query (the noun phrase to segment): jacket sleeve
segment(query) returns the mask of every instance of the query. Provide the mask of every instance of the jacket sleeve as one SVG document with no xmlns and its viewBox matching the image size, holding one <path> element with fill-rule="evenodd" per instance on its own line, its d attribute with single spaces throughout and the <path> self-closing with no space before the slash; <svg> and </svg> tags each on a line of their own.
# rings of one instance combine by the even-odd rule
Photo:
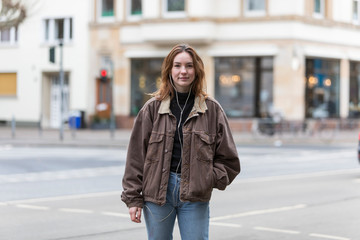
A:
<svg viewBox="0 0 360 240">
<path fill-rule="evenodd" d="M 215 154 L 213 162 L 214 180 L 214 187 L 220 190 L 225 190 L 226 186 L 230 184 L 240 172 L 240 162 L 237 151 L 230 128 L 228 122 L 227 118 L 222 108 L 220 106 L 217 112 L 217 132 L 216 141 Z"/>
<path fill-rule="evenodd" d="M 129 207 L 143 207 L 142 185 L 143 183 L 143 170 L 148 144 L 152 129 L 152 121 L 149 115 L 149 112 L 143 108 L 136 117 L 134 125 L 128 147 L 125 170 L 122 182 L 123 190 L 121 197 L 122 201 Z"/>
</svg>

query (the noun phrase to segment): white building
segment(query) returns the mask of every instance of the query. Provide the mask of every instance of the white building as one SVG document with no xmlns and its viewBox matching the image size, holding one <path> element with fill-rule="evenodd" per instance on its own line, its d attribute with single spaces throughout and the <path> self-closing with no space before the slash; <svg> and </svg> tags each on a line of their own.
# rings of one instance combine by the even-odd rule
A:
<svg viewBox="0 0 360 240">
<path fill-rule="evenodd" d="M 60 53 L 59 40 L 63 38 L 63 67 L 65 75 L 64 96 L 64 120 L 68 117 L 68 110 L 80 110 L 86 112 L 94 104 L 89 95 L 92 90 L 89 84 L 89 33 L 88 26 L 91 8 L 90 1 L 52 0 L 37 0 L 29 4 L 29 14 L 25 20 L 19 27 L 0 31 L 0 121 L 4 123 L 9 122 L 14 117 L 18 124 L 35 125 L 41 121 L 44 127 L 60 127 L 60 87 L 59 83 Z M 55 54 L 56 60 L 55 64 L 49 61 L 49 50 L 51 46 L 56 46 Z"/>
</svg>

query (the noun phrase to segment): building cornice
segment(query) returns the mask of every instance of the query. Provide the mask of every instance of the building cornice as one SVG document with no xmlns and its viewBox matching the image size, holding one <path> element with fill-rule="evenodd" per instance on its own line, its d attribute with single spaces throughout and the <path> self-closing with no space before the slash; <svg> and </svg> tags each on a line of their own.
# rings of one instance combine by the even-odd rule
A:
<svg viewBox="0 0 360 240">
<path fill-rule="evenodd" d="M 286 16 L 273 16 L 251 17 L 246 17 L 244 16 L 231 18 L 199 17 L 175 18 L 166 19 L 162 18 L 150 19 L 141 19 L 137 21 L 117 21 L 104 23 L 96 22 L 90 22 L 89 24 L 90 28 L 116 27 L 129 26 L 138 26 L 144 24 L 166 24 L 173 23 L 204 22 L 212 22 L 216 24 L 229 23 L 254 23 L 265 22 L 294 21 L 311 25 L 325 27 L 334 27 L 343 28 L 347 29 L 360 30 L 360 25 L 356 25 L 352 23 L 347 23 L 343 22 L 335 21 L 331 19 L 318 19 L 308 16 L 288 15 Z"/>
</svg>

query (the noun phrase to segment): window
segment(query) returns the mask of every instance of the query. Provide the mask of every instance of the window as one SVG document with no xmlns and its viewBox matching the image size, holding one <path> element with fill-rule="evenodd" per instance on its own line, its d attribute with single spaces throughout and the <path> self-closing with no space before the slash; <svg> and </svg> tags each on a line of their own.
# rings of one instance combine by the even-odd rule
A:
<svg viewBox="0 0 360 240">
<path fill-rule="evenodd" d="M 73 23 L 72 18 L 61 18 L 59 19 L 45 19 L 44 22 L 44 38 L 45 42 L 50 43 L 54 43 L 60 40 L 63 40 L 66 44 L 66 42 L 70 42 L 73 38 Z"/>
<path fill-rule="evenodd" d="M 221 103 L 228 117 L 262 117 L 268 115 L 272 109 L 273 95 L 273 57 L 217 57 L 215 60 L 215 97 Z"/>
<path fill-rule="evenodd" d="M 64 19 L 55 19 L 55 39 L 64 39 Z"/>
<path fill-rule="evenodd" d="M 15 73 L 0 73 L 0 96 L 16 96 L 17 92 L 17 74 Z"/>
<path fill-rule="evenodd" d="M 324 7 L 325 3 L 324 0 L 313 0 L 313 16 L 316 18 L 324 18 L 324 13 L 325 5 Z"/>
<path fill-rule="evenodd" d="M 353 22 L 356 24 L 360 24 L 360 7 L 359 0 L 353 0 Z"/>
<path fill-rule="evenodd" d="M 136 115 L 147 100 L 151 97 L 149 94 L 155 91 L 159 88 L 161 81 L 161 66 L 164 59 L 158 58 L 150 58 L 146 59 L 132 59 L 131 62 L 131 115 Z"/>
<path fill-rule="evenodd" d="M 245 15 L 248 16 L 260 16 L 265 15 L 266 11 L 266 7 L 265 0 L 246 0 L 245 3 Z"/>
<path fill-rule="evenodd" d="M 131 0 L 130 3 L 131 1 L 130 14 L 133 15 L 141 15 L 142 13 L 142 5 L 141 0 Z"/>
<path fill-rule="evenodd" d="M 349 117 L 352 118 L 359 118 L 360 116 L 360 62 L 355 62 L 351 61 L 350 64 L 350 79 L 349 108 Z"/>
<path fill-rule="evenodd" d="M 317 58 L 307 58 L 306 61 L 306 87 L 305 91 L 306 97 L 305 116 L 308 118 L 320 118 L 339 117 L 339 107 L 340 73 L 340 61 L 338 60 L 323 59 Z"/>
<path fill-rule="evenodd" d="M 140 0 L 127 0 L 127 5 L 128 13 L 127 15 L 129 20 L 139 20 L 141 18 L 142 14 L 142 1 Z"/>
<path fill-rule="evenodd" d="M 13 28 L 9 28 L 0 30 L 0 44 L 15 44 L 17 42 L 18 38 L 17 27 L 11 27 Z"/>
<path fill-rule="evenodd" d="M 101 11 L 101 16 L 104 17 L 113 17 L 114 15 L 114 0 L 102 0 Z"/>
<path fill-rule="evenodd" d="M 165 17 L 185 17 L 185 0 L 163 0 L 163 13 Z"/>
</svg>

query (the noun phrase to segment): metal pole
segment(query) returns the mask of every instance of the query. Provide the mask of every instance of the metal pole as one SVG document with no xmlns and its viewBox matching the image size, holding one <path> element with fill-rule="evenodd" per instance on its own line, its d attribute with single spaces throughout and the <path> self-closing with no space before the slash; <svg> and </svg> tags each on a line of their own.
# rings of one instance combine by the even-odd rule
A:
<svg viewBox="0 0 360 240">
<path fill-rule="evenodd" d="M 11 123 L 12 135 L 13 140 L 14 139 L 16 135 L 16 124 L 15 117 L 13 114 Z"/>
<path fill-rule="evenodd" d="M 115 123 L 114 106 L 114 102 L 113 98 L 114 92 L 113 93 L 114 89 L 114 71 L 113 64 L 112 60 L 110 60 L 111 66 L 111 76 L 110 80 L 111 94 L 111 108 L 110 123 L 110 127 L 111 139 L 114 139 L 115 133 Z"/>
<path fill-rule="evenodd" d="M 41 112 L 39 121 L 38 125 L 39 129 L 38 128 L 39 132 L 39 135 L 41 138 L 42 134 L 42 114 Z"/>
<path fill-rule="evenodd" d="M 60 100 L 60 140 L 63 141 L 64 137 L 64 123 L 63 119 L 64 115 L 64 96 L 63 92 L 64 82 L 63 61 L 63 40 L 60 40 L 59 47 L 60 45 L 60 97 L 61 95 Z"/>
</svg>

